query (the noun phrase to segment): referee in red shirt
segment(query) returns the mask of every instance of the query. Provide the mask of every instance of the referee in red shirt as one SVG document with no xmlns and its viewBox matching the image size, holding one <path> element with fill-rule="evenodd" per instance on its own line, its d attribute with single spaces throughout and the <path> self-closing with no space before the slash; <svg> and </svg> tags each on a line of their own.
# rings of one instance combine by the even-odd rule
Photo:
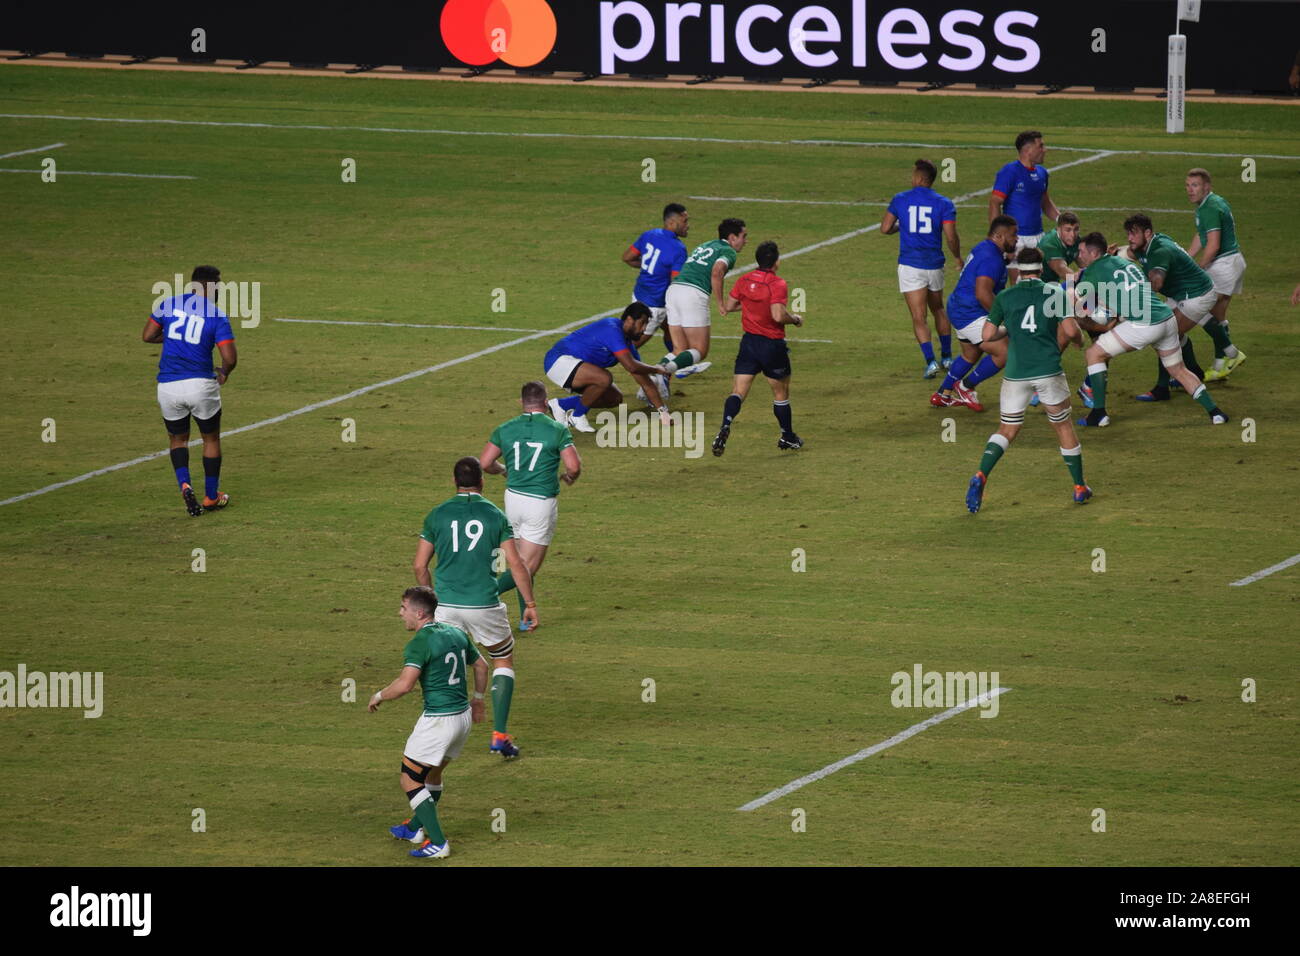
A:
<svg viewBox="0 0 1300 956">
<path fill-rule="evenodd" d="M 767 379 L 773 391 L 773 410 L 781 428 L 777 449 L 799 449 L 804 443 L 793 431 L 789 395 L 791 368 L 788 348 L 785 339 L 786 324 L 803 325 L 802 317 L 789 311 L 787 283 L 776 274 L 779 264 L 779 250 L 775 242 L 767 241 L 758 246 L 756 257 L 759 268 L 741 277 L 732 288 L 726 300 L 726 313 L 742 309 L 743 334 L 734 368 L 733 392 L 726 400 L 722 425 L 713 443 L 713 455 L 720 456 L 724 453 L 732 422 L 738 414 L 756 375 L 761 371 Z"/>
</svg>

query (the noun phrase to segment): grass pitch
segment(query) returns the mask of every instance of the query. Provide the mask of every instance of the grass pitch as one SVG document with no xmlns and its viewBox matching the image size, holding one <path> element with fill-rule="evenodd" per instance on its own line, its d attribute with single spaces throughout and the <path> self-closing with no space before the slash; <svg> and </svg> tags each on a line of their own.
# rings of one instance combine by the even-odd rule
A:
<svg viewBox="0 0 1300 956">
<path fill-rule="evenodd" d="M 618 256 L 671 199 L 690 206 L 692 247 L 732 214 L 787 251 L 782 273 L 808 300 L 793 350 L 793 413 L 805 450 L 779 454 L 765 384 L 756 383 L 723 459 L 686 459 L 680 449 L 602 449 L 580 436 L 585 476 L 562 494 L 559 532 L 538 581 L 542 630 L 521 638 L 513 726 L 525 755 L 509 765 L 490 755 L 482 726 L 449 772 L 441 812 L 458 864 L 1295 864 L 1297 567 L 1237 589 L 1228 584 L 1300 551 L 1293 506 L 1300 491 L 1295 272 L 1300 159 L 1300 135 L 1293 108 L 1192 103 L 1186 136 L 1163 136 L 1161 103 L 582 88 L 9 67 L 0 71 L 1 112 L 0 153 L 53 145 L 59 178 L 0 172 L 0 315 L 10 347 L 0 379 L 1 500 L 165 448 L 153 387 L 158 348 L 138 341 L 155 283 L 209 261 L 229 280 L 261 282 L 261 325 L 237 331 L 241 364 L 224 392 L 226 431 L 524 337 L 522 332 L 284 323 L 279 318 L 550 330 L 627 304 L 634 276 Z M 0 864 L 106 864 L 414 864 L 383 829 L 406 815 L 396 779 L 401 747 L 419 708 L 410 697 L 368 716 L 364 699 L 396 674 L 406 637 L 395 615 L 423 515 L 447 496 L 451 462 L 480 448 L 558 334 L 525 342 L 226 439 L 223 485 L 235 502 L 227 512 L 187 519 L 165 456 L 0 507 L 4 669 L 103 671 L 106 699 L 101 719 L 66 710 L 0 710 Z M 905 187 L 914 158 L 955 159 L 961 236 L 964 251 L 982 236 L 986 190 L 1020 128 L 1044 128 L 1056 202 L 1116 239 L 1126 212 L 1152 208 L 1157 227 L 1186 243 L 1194 227 L 1181 182 L 1188 166 L 1207 165 L 1235 210 L 1249 271 L 1229 318 L 1249 363 L 1213 391 L 1234 422 L 1215 429 L 1185 396 L 1154 407 L 1129 402 L 1155 374 L 1150 355 L 1120 357 L 1111 368 L 1113 427 L 1081 436 L 1094 503 L 1075 508 L 1048 423 L 1035 414 L 991 480 L 984 512 L 972 519 L 961 500 L 997 412 L 934 411 L 894 276 L 896 240 L 869 232 L 792 257 L 789 252 L 878 223 L 882 206 L 714 201 L 699 196 L 881 203 Z M 924 670 L 996 671 L 1007 688 L 996 720 L 966 713 L 749 814 L 738 806 L 932 715 L 891 706 L 891 673 Z M 680 383 L 674 407 L 704 413 L 707 439 L 718 426 L 736 343 L 715 340 L 713 372 Z M 54 120 L 54 115 L 246 125 L 182 125 Z M 936 148 L 804 144 L 795 140 L 930 143 Z M 194 176 L 179 180 L 72 175 L 81 170 Z M 1051 147 L 1133 151 L 1059 169 L 1090 154 Z M 1243 157 L 1257 157 L 1257 182 L 1240 181 Z M 1241 701 L 1243 679 L 1257 681 L 1258 702 Z M 1070 352 L 1065 369 L 1077 385 L 1083 359 Z M 207 571 L 191 572 L 193 548 L 205 549 Z M 357 681 L 357 703 L 340 700 L 345 679 Z M 1106 833 L 1091 831 L 1095 807 L 1107 811 Z M 37 171 L 37 152 L 4 163 Z"/>
</svg>

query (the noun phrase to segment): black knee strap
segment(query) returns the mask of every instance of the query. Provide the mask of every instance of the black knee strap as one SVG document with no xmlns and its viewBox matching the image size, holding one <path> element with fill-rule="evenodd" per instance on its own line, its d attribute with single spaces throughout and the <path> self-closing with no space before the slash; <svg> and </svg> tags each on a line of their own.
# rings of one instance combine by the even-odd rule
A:
<svg viewBox="0 0 1300 956">
<path fill-rule="evenodd" d="M 424 784 L 431 768 L 427 766 L 421 765 L 421 770 L 417 771 L 404 761 L 402 765 L 402 773 L 413 779 L 420 784 Z"/>
</svg>

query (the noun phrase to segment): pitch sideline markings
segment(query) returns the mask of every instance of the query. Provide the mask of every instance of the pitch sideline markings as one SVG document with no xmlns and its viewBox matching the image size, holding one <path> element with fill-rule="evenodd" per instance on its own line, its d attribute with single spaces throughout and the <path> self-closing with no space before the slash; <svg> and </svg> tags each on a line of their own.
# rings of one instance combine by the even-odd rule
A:
<svg viewBox="0 0 1300 956">
<path fill-rule="evenodd" d="M 1229 586 L 1236 587 L 1244 586 L 1292 566 L 1300 562 L 1300 554 L 1296 554 L 1286 560 L 1257 572 L 1237 581 L 1231 582 Z"/>
<path fill-rule="evenodd" d="M 198 177 L 187 175 L 148 174 L 124 172 L 112 172 L 67 170 L 58 170 L 57 176 L 75 175 L 140 178 L 163 179 L 194 180 Z M 26 169 L 0 168 L 0 173 L 43 173 L 42 169 Z"/>
<path fill-rule="evenodd" d="M 809 784 L 817 781 L 849 766 L 905 741 L 935 725 L 1011 690 L 1007 687 L 1000 687 L 946 710 L 908 728 L 889 738 L 795 780 L 737 808 L 738 812 L 748 812 L 759 808 Z"/>
<path fill-rule="evenodd" d="M 20 150 L 3 154 L 0 154 L 0 159 L 6 159 L 28 154 L 46 151 L 63 147 L 68 144 L 63 143 L 57 143 L 49 145 L 35 148 Z"/>
<path fill-rule="evenodd" d="M 280 415 L 224 432 L 224 437 L 278 423 L 297 416 L 342 402 L 380 388 L 401 383 L 424 375 L 470 361 L 521 343 L 565 331 L 621 311 L 621 306 L 554 329 L 540 331 L 493 346 L 468 355 L 357 389 L 344 395 L 320 401 Z M 170 453 L 167 449 L 85 473 L 79 476 L 0 501 L 0 507 L 15 503 L 105 474 L 161 457 Z M 783 254 L 783 258 L 789 258 L 832 245 L 879 229 L 879 222 Z M 1098 160 L 1110 155 L 1110 151 L 1101 151 L 1095 154 L 1061 165 L 1057 169 Z M 749 271 L 757 267 L 757 262 L 730 270 L 728 276 Z M 959 197 L 956 201 L 963 201 L 992 190 L 990 186 L 982 190 Z M 190 448 L 201 444 L 201 439 L 190 442 Z"/>
<path fill-rule="evenodd" d="M 53 114 L 24 114 L 0 113 L 0 119 L 33 119 L 155 125 L 202 126 L 271 129 L 466 136 L 683 142 L 688 143 L 714 143 L 730 145 L 821 146 L 842 146 L 888 148 L 980 149 L 1011 151 L 1007 145 L 973 144 L 936 144 L 884 141 L 874 142 L 824 140 L 774 140 L 648 135 L 485 130 L 454 130 L 450 129 L 353 126 L 333 126 L 317 124 L 277 124 L 256 122 L 181 120 L 176 119 L 76 116 Z M 1129 150 L 1104 150 L 1108 153 L 1134 155 L 1160 155 L 1228 158 L 1239 158 L 1238 154 L 1183 151 Z M 1300 160 L 1300 155 L 1251 153 L 1256 158 L 1287 160 Z M 1099 152 L 1096 148 L 1054 146 L 1049 149 L 1067 152 Z M 1049 166 L 1049 170 L 1063 168 L 1063 166 Z"/>
</svg>

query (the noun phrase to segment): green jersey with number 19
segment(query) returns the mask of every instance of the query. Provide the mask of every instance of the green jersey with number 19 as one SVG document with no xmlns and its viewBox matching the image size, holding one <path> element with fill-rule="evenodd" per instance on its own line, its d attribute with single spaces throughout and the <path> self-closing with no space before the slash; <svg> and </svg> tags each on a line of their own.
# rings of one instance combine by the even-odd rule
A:
<svg viewBox="0 0 1300 956">
<path fill-rule="evenodd" d="M 1057 341 L 1057 329 L 1067 310 L 1063 291 L 1059 285 L 1049 285 L 1037 278 L 1022 280 L 998 294 L 995 298 L 987 320 L 994 325 L 1006 328 L 1009 339 L 1004 379 L 1014 381 L 1048 378 L 1061 373 L 1060 350 Z"/>
<path fill-rule="evenodd" d="M 433 545 L 437 561 L 434 572 L 434 586 L 440 603 L 450 607 L 471 608 L 496 607 L 499 603 L 493 552 L 514 535 L 507 517 L 493 504 L 477 493 L 461 492 L 433 509 L 426 518 L 420 537 Z"/>
<path fill-rule="evenodd" d="M 712 271 L 716 261 L 726 261 L 728 272 L 735 265 L 737 254 L 734 248 L 725 240 L 717 239 L 706 242 L 695 249 L 688 258 L 673 283 L 690 285 L 711 295 L 713 291 L 712 282 Z"/>
<path fill-rule="evenodd" d="M 1106 255 L 1096 260 L 1081 273 L 1076 284 L 1076 291 L 1086 283 L 1090 286 L 1096 303 L 1105 307 L 1135 325 L 1154 326 L 1173 318 L 1173 312 L 1163 299 L 1156 296 L 1141 267 L 1133 261 L 1115 256 Z"/>
<path fill-rule="evenodd" d="M 490 442 L 502 450 L 502 460 L 507 472 L 507 489 L 518 494 L 540 499 L 557 497 L 559 490 L 558 470 L 563 449 L 574 444 L 569 428 L 542 411 L 523 414 L 500 425 L 491 433 Z"/>
<path fill-rule="evenodd" d="M 420 628 L 406 646 L 403 653 L 404 666 L 412 666 L 421 669 L 419 679 L 423 694 L 425 716 L 442 716 L 462 713 L 468 706 L 468 676 L 472 666 L 480 656 L 465 632 L 458 627 L 445 623 L 428 623 Z"/>
</svg>

